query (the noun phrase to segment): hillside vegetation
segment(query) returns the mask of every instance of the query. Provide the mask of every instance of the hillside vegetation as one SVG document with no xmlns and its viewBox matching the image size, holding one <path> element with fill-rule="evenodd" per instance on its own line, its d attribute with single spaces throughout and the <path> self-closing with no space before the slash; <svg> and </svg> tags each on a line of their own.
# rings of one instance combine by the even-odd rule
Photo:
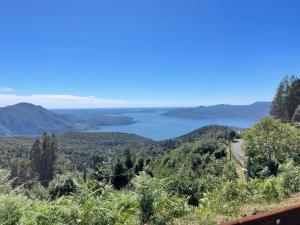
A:
<svg viewBox="0 0 300 225">
<path fill-rule="evenodd" d="M 80 133 L 74 132 L 51 136 L 46 133 L 40 137 L 13 137 L 0 139 L 1 158 L 0 181 L 0 224 L 11 225 L 125 225 L 138 225 L 142 224 L 155 225 L 214 225 L 249 214 L 254 214 L 281 206 L 299 202 L 300 184 L 300 130 L 290 123 L 279 117 L 265 117 L 254 126 L 243 132 L 246 172 L 243 176 L 230 155 L 229 144 L 238 135 L 232 128 L 215 125 L 204 127 L 177 138 L 161 142 L 157 142 L 134 135 L 118 133 Z M 285 106 L 277 105 L 278 109 L 286 109 Z M 275 97 L 273 104 L 278 104 Z"/>
<path fill-rule="evenodd" d="M 208 126 L 178 138 L 164 142 L 156 142 L 136 136 L 114 133 L 83 133 L 72 133 L 50 138 L 45 134 L 38 145 L 34 144 L 27 155 L 19 151 L 15 156 L 19 163 L 0 171 L 1 184 L 0 209 L 0 215 L 1 221 L 10 221 L 6 224 L 126 224 L 131 225 L 144 223 L 153 224 L 214 224 L 241 216 L 241 212 L 256 213 L 268 209 L 275 203 L 282 202 L 294 193 L 298 192 L 300 187 L 300 168 L 296 162 L 289 159 L 284 160 L 279 166 L 277 176 L 253 177 L 249 183 L 241 182 L 237 175 L 235 166 L 229 159 L 227 152 L 228 143 L 235 136 L 235 132 L 230 128 L 222 126 Z M 71 145 L 85 156 L 85 149 L 94 148 L 93 162 L 84 166 L 77 166 L 87 162 L 85 157 L 81 158 L 83 162 L 72 161 Z M 13 143 L 21 149 L 23 143 L 25 147 L 34 142 L 34 138 L 14 138 L 1 139 L 2 146 L 8 146 Z M 38 165 L 42 163 L 44 156 L 46 161 L 55 159 L 52 172 L 46 174 L 41 172 Z M 290 130 L 284 130 L 286 137 L 290 137 Z M 252 211 L 248 207 L 252 205 L 259 209 Z M 280 123 L 271 119 L 271 123 Z M 39 157 L 40 161 L 31 161 Z M 66 146 L 69 146 L 69 151 L 65 151 Z M 55 158 L 50 155 L 54 152 Z M 42 181 L 47 179 L 48 183 Z M 119 144 L 118 148 L 114 149 Z"/>
</svg>

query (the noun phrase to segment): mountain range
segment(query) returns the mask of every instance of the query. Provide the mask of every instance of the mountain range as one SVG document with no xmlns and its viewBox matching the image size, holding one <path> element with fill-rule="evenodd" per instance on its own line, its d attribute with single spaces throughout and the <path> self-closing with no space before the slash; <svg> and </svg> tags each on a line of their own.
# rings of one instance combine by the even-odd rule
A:
<svg viewBox="0 0 300 225">
<path fill-rule="evenodd" d="M 100 113 L 89 113 L 89 110 L 66 110 L 68 111 L 60 110 L 55 110 L 51 111 L 39 106 L 28 103 L 20 103 L 15 105 L 0 108 L 0 136 L 23 135 L 39 135 L 46 131 L 50 133 L 59 133 L 69 131 L 83 131 L 96 129 L 100 126 L 121 125 L 128 125 L 136 122 L 132 118 L 124 116 L 113 116 L 103 115 Z"/>
<path fill-rule="evenodd" d="M 250 105 L 229 105 L 223 104 L 211 106 L 203 106 L 192 108 L 178 108 L 169 110 L 162 115 L 166 116 L 183 118 L 198 119 L 208 119 L 229 118 L 242 119 L 259 120 L 265 116 L 269 115 L 271 104 L 271 102 L 257 102 Z"/>
<path fill-rule="evenodd" d="M 0 108 L 0 136 L 23 135 L 39 135 L 46 131 L 52 133 L 58 133 L 69 131 L 81 131 L 96 130 L 99 126 L 122 125 L 128 125 L 137 122 L 132 118 L 125 116 L 107 115 L 97 111 L 81 110 L 74 111 L 70 110 L 65 111 L 61 110 L 50 111 L 42 107 L 27 103 L 20 103 L 15 105 Z M 258 102 L 253 104 L 237 106 L 233 105 L 218 105 L 205 107 L 169 109 L 162 115 L 167 116 L 183 118 L 200 119 L 232 118 L 243 119 L 258 120 L 269 114 L 271 103 L 269 102 Z"/>
</svg>

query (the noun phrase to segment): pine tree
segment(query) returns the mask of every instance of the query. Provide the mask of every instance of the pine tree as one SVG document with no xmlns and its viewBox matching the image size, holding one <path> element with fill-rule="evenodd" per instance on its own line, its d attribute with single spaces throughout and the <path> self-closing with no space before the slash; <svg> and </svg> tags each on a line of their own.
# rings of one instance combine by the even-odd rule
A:
<svg viewBox="0 0 300 225">
<path fill-rule="evenodd" d="M 112 185 L 118 190 L 119 190 L 123 187 L 124 187 L 129 183 L 129 179 L 127 173 L 126 175 L 127 170 L 124 167 L 120 161 L 118 161 L 115 166 L 114 169 L 114 173 L 112 181 Z"/>
<path fill-rule="evenodd" d="M 287 110 L 288 104 L 288 96 L 290 84 L 289 80 L 289 76 L 286 76 L 280 83 L 275 96 L 272 103 L 272 106 L 270 114 L 276 119 L 280 119 L 285 122 L 291 121 L 290 120 L 288 114 L 288 108 Z"/>
<path fill-rule="evenodd" d="M 142 170 L 143 172 L 144 166 L 144 159 L 140 158 L 137 162 L 137 163 L 134 168 L 135 175 L 136 173 L 138 175 Z"/>
<path fill-rule="evenodd" d="M 128 169 L 129 169 L 133 168 L 134 164 L 132 160 L 132 156 L 130 151 L 129 148 L 126 148 L 125 151 L 125 164 L 127 168 Z"/>
<path fill-rule="evenodd" d="M 290 85 L 288 97 L 288 104 L 287 109 L 288 113 L 288 117 L 292 120 L 294 114 L 298 106 L 299 104 L 300 106 L 300 81 L 298 78 L 292 77 L 291 85 Z"/>
</svg>

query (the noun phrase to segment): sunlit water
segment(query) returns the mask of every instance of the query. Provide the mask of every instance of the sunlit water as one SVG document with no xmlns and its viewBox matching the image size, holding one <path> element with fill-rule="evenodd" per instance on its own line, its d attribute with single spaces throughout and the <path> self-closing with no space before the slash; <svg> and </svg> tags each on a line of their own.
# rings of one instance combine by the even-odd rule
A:
<svg viewBox="0 0 300 225">
<path fill-rule="evenodd" d="M 162 140 L 177 137 L 192 131 L 206 125 L 216 124 L 221 125 L 233 126 L 241 128 L 247 128 L 251 126 L 258 121 L 225 118 L 215 119 L 201 119 L 197 120 L 193 119 L 188 119 L 169 117 L 161 115 L 164 111 L 158 111 L 154 112 L 140 112 L 120 114 L 123 116 L 133 117 L 135 121 L 140 121 L 134 124 L 118 126 L 108 126 L 100 127 L 96 131 L 109 132 L 123 132 L 128 133 L 135 134 L 155 140 Z"/>
</svg>

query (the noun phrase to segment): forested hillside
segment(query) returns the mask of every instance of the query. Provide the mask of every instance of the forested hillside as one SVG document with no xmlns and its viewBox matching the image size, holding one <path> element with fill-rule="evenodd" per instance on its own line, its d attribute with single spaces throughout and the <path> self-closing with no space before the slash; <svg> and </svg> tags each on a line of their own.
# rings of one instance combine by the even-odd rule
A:
<svg viewBox="0 0 300 225">
<path fill-rule="evenodd" d="M 154 152 L 154 146 L 158 145 L 152 140 L 135 135 L 122 133 L 111 133 L 70 132 L 56 135 L 55 139 L 60 149 L 59 153 L 67 162 L 62 161 L 60 166 L 69 166 L 66 169 L 70 170 L 74 168 L 82 169 L 84 164 L 90 165 L 94 163 L 95 158 L 102 156 L 107 156 L 111 154 L 113 156 L 120 152 L 126 147 L 130 148 L 134 152 L 138 151 L 142 153 L 147 151 Z M 0 166 L 8 167 L 9 166 L 17 167 L 19 160 L 24 161 L 29 157 L 32 146 L 37 138 L 35 137 L 0 137 Z M 30 168 L 25 168 L 26 170 L 30 170 Z"/>
</svg>

